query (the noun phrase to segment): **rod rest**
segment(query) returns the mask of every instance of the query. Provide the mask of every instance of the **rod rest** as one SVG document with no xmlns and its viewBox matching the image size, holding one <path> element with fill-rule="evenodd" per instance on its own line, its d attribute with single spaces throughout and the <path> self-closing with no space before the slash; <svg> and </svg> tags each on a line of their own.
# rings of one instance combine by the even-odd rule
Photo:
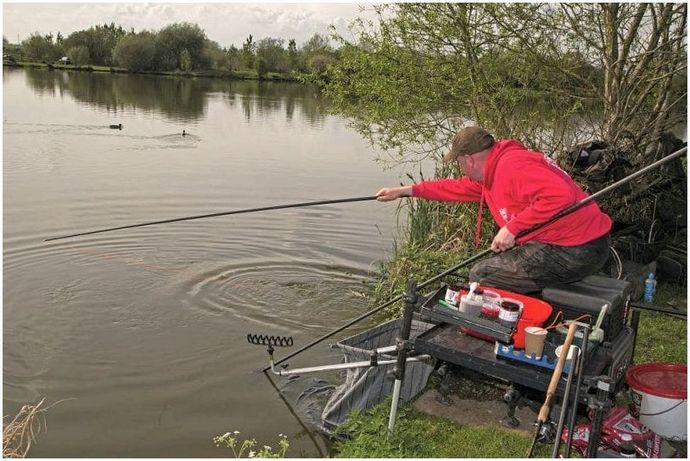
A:
<svg viewBox="0 0 690 461">
<path fill-rule="evenodd" d="M 588 313 L 592 317 L 592 325 L 596 320 L 604 303 L 610 305 L 601 326 L 604 330 L 604 340 L 609 341 L 616 337 L 623 328 L 625 320 L 625 309 L 633 288 L 630 282 L 602 276 L 593 275 L 576 282 L 565 284 L 556 284 L 544 288 L 541 293 L 541 298 L 552 304 L 554 309 L 552 316 L 547 322 L 548 325 L 561 309 L 566 319 L 572 319 Z"/>
</svg>

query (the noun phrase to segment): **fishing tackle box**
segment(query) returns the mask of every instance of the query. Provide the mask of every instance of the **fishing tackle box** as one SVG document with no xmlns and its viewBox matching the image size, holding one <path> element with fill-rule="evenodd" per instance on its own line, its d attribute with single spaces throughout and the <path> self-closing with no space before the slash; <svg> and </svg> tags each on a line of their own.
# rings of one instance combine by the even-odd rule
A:
<svg viewBox="0 0 690 461">
<path fill-rule="evenodd" d="M 575 283 L 547 287 L 542 290 L 541 298 L 553 305 L 553 312 L 551 317 L 545 324 L 550 324 L 560 310 L 566 319 L 574 319 L 586 314 L 592 317 L 591 324 L 595 323 L 604 304 L 609 306 L 600 327 L 604 330 L 604 341 L 613 341 L 623 329 L 625 322 L 626 308 L 633 288 L 631 282 L 600 276 L 589 276 Z"/>
<path fill-rule="evenodd" d="M 421 315 L 434 322 L 441 322 L 459 326 L 462 332 L 491 342 L 498 341 L 508 344 L 512 344 L 519 349 L 524 348 L 525 336 L 524 329 L 529 326 L 543 326 L 544 322 L 552 313 L 551 305 L 542 300 L 521 294 L 512 292 L 494 287 L 482 286 L 482 288 L 496 292 L 505 300 L 517 301 L 523 305 L 518 321 L 513 326 L 509 327 L 499 321 L 481 316 L 467 314 L 459 311 L 457 307 L 447 305 L 444 298 L 446 287 L 442 287 L 431 295 L 421 307 Z M 467 290 L 461 289 L 462 294 Z"/>
<path fill-rule="evenodd" d="M 420 312 L 423 319 L 460 326 L 462 328 L 468 328 L 475 332 L 493 339 L 506 343 L 512 342 L 512 337 L 514 332 L 514 328 L 509 328 L 496 321 L 464 313 L 455 308 L 447 305 L 443 299 L 446 288 L 445 286 L 438 290 L 431 296 L 427 300 L 422 306 Z"/>
</svg>

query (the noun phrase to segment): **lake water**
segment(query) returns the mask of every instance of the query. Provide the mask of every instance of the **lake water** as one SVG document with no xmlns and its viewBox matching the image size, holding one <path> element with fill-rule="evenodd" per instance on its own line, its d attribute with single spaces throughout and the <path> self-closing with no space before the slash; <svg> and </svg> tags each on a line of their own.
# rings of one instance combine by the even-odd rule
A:
<svg viewBox="0 0 690 461">
<path fill-rule="evenodd" d="M 4 69 L 3 181 L 3 414 L 12 417 L 24 403 L 61 401 L 46 413 L 47 432 L 42 431 L 30 454 L 39 457 L 223 457 L 230 452 L 213 446 L 212 437 L 232 430 L 274 447 L 279 432 L 291 439 L 290 456 L 320 457 L 326 452 L 323 439 L 306 431 L 259 369 L 269 363 L 265 348 L 247 344 L 247 333 L 293 336 L 297 349 L 371 308 L 360 294 L 375 276 L 378 261 L 389 257 L 396 226 L 395 205 L 372 201 L 255 213 L 131 229 L 48 242 L 46 238 L 90 230 L 179 217 L 282 204 L 374 195 L 380 186 L 400 183 L 400 172 L 382 169 L 374 160 L 378 153 L 339 117 L 325 114 L 324 103 L 308 88 L 295 84 L 182 79 L 127 75 Z M 292 368 L 339 361 L 339 356 L 324 343 L 289 361 Z M 276 360 L 292 351 L 280 349 Z M 121 122 L 122 130 L 108 128 Z"/>
</svg>

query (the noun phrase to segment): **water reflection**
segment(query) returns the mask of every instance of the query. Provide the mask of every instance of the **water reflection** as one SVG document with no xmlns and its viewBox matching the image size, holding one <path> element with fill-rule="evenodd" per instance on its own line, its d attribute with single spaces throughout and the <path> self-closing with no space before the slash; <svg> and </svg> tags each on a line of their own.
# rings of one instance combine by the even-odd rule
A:
<svg viewBox="0 0 690 461">
<path fill-rule="evenodd" d="M 131 229 L 53 244 L 42 239 L 79 231 L 206 213 L 362 195 L 399 180 L 399 172 L 379 169 L 373 159 L 376 152 L 338 116 L 328 115 L 314 91 L 301 85 L 100 73 L 4 69 L 3 207 L 3 404 L 7 414 L 16 414 L 23 404 L 45 397 L 49 403 L 71 398 L 49 410 L 49 432 L 42 432 L 32 457 L 227 457 L 227 452 L 212 445 L 212 436 L 235 430 L 269 444 L 281 432 L 290 437 L 290 456 L 324 456 L 258 369 L 267 364 L 266 351 L 246 342 L 247 333 L 291 335 L 302 345 L 367 310 L 361 294 L 371 282 L 376 261 L 386 258 L 395 232 L 395 209 L 371 203 L 286 210 Z M 333 363 L 340 359 L 325 345 L 311 350 L 296 366 Z M 123 130 L 108 128 L 122 122 Z"/>
<path fill-rule="evenodd" d="M 207 78 L 185 78 L 127 74 L 84 72 L 52 71 L 28 68 L 24 70 L 29 86 L 38 93 L 44 95 L 69 95 L 78 101 L 112 113 L 132 109 L 156 112 L 171 120 L 195 122 L 205 118 L 209 98 L 220 94 L 232 108 L 239 103 L 247 120 L 283 110 L 287 119 L 291 121 L 297 108 L 309 124 L 318 124 L 323 122 L 325 114 L 325 101 L 319 97 L 316 89 L 300 84 L 283 82 L 235 81 Z"/>
</svg>

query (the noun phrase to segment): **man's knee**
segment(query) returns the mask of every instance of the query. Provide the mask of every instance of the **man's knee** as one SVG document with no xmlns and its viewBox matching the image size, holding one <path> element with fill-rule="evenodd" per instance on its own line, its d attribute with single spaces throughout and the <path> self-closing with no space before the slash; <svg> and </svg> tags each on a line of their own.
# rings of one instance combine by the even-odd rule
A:
<svg viewBox="0 0 690 461">
<path fill-rule="evenodd" d="M 526 277 L 527 275 L 521 266 L 518 261 L 512 259 L 503 254 L 499 254 L 485 259 L 476 263 L 471 269 L 469 275 L 470 281 L 480 281 L 486 279 L 491 279 L 504 276 L 522 278 Z"/>
<path fill-rule="evenodd" d="M 469 281 L 493 287 L 506 289 L 514 292 L 525 293 L 540 291 L 540 286 L 520 267 L 516 267 L 505 261 L 501 261 L 500 258 L 490 258 L 476 264 L 471 269 L 469 275 Z"/>
<path fill-rule="evenodd" d="M 479 282 L 481 279 L 483 274 L 482 269 L 482 268 L 479 264 L 475 264 L 470 270 L 469 275 L 469 281 L 472 282 Z"/>
</svg>

